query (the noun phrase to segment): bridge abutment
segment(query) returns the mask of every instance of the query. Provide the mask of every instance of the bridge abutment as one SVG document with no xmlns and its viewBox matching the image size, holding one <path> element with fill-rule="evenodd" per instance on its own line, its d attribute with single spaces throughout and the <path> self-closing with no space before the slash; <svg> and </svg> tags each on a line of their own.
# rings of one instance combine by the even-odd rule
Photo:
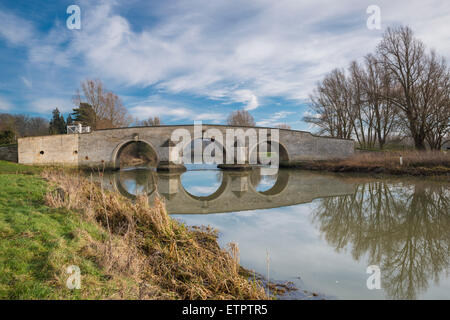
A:
<svg viewBox="0 0 450 320">
<path fill-rule="evenodd" d="M 256 166 L 253 166 L 249 164 L 219 164 L 218 167 L 219 168 L 223 170 L 244 171 L 251 170 Z"/>
<path fill-rule="evenodd" d="M 185 166 L 182 164 L 176 164 L 172 162 L 166 161 L 162 161 L 158 164 L 157 169 L 157 171 L 164 172 L 183 172 L 187 170 Z"/>
</svg>

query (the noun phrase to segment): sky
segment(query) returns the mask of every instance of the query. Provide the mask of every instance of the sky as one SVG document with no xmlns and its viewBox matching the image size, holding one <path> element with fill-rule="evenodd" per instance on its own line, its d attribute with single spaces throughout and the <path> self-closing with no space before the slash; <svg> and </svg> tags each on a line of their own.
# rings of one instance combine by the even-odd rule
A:
<svg viewBox="0 0 450 320">
<path fill-rule="evenodd" d="M 187 124 L 199 119 L 206 123 L 224 124 L 230 111 L 246 108 L 254 117 L 258 126 L 271 126 L 285 122 L 294 129 L 305 130 L 311 129 L 301 118 L 308 113 L 308 98 L 317 82 L 331 69 L 347 67 L 352 60 L 360 60 L 375 49 L 387 26 L 408 25 L 425 44 L 445 57 L 450 59 L 450 3 L 446 0 L 410 0 L 406 1 L 378 0 L 258 0 L 189 0 L 64 1 L 0 0 L 0 112 L 22 113 L 50 118 L 52 108 L 58 107 L 66 116 L 75 107 L 71 98 L 84 79 L 101 79 L 108 89 L 119 95 L 132 117 L 143 120 L 151 116 L 159 116 L 164 124 Z M 68 29 L 66 22 L 70 15 L 66 9 L 71 5 L 78 5 L 81 13 L 81 29 Z M 381 29 L 369 29 L 367 8 L 372 5 L 380 7 Z"/>
</svg>

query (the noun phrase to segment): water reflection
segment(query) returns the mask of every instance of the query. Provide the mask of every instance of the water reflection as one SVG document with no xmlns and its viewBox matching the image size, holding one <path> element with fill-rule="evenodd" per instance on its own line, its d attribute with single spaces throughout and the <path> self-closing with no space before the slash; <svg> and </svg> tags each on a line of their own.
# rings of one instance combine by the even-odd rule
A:
<svg viewBox="0 0 450 320">
<path fill-rule="evenodd" d="M 181 182 L 185 191 L 194 196 L 200 196 L 198 197 L 207 196 L 213 194 L 219 189 L 222 183 L 223 177 L 222 171 L 218 170 L 201 170 L 197 171 L 188 171 L 184 173 L 181 177 Z"/>
<path fill-rule="evenodd" d="M 313 220 L 327 240 L 338 252 L 349 248 L 354 259 L 359 260 L 367 255 L 369 264 L 379 265 L 382 271 L 382 286 L 388 297 L 398 299 L 415 299 L 428 288 L 431 281 L 438 283 L 441 276 L 448 277 L 450 262 L 449 256 L 450 240 L 450 219 L 449 208 L 450 192 L 447 184 L 416 182 L 407 184 L 376 181 L 359 184 L 354 194 L 336 198 L 328 198 L 320 200 L 320 204 L 313 213 Z"/>
<path fill-rule="evenodd" d="M 341 181 L 333 175 L 284 170 L 266 171 L 263 167 L 251 171 L 237 172 L 215 170 L 199 171 L 189 171 L 182 174 L 176 173 L 158 173 L 149 170 L 121 171 L 104 175 L 103 179 L 109 180 L 103 185 L 110 185 L 125 196 L 132 198 L 139 193 L 148 194 L 150 202 L 158 193 L 166 198 L 166 205 L 169 213 L 176 214 L 221 213 L 281 207 L 310 202 L 316 198 L 343 195 L 354 192 L 354 184 Z M 135 183 L 133 184 L 133 174 Z"/>
<path fill-rule="evenodd" d="M 220 230 L 222 246 L 231 241 L 239 242 L 242 264 L 264 274 L 266 249 L 270 250 L 272 259 L 271 272 L 276 279 L 294 281 L 299 287 L 340 298 L 359 299 L 387 298 L 391 299 L 450 298 L 450 280 L 448 276 L 450 268 L 450 215 L 449 211 L 450 183 L 415 179 L 377 179 L 310 172 L 286 170 L 270 172 L 259 169 L 248 172 L 225 172 L 210 169 L 196 173 L 188 172 L 181 175 L 169 173 L 162 174 L 147 170 L 121 171 L 103 177 L 112 188 L 129 197 L 139 194 L 147 194 L 150 202 L 158 194 L 164 196 L 169 213 L 191 225 L 210 225 Z M 382 274 L 382 290 L 367 290 L 366 285 L 366 267 L 373 264 L 380 266 Z"/>
<path fill-rule="evenodd" d="M 131 170 L 122 170 L 117 173 L 113 174 L 108 173 L 103 176 L 107 181 L 107 185 L 113 186 L 114 190 L 119 192 L 123 195 L 129 198 L 133 199 L 136 195 L 141 194 L 152 195 L 156 188 L 157 178 L 157 174 L 153 170 L 143 169 L 135 169 Z"/>
</svg>

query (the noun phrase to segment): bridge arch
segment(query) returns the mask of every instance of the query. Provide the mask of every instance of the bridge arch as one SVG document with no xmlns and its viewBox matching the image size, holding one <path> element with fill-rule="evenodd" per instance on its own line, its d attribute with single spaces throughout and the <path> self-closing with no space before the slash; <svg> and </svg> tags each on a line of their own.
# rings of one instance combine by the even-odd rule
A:
<svg viewBox="0 0 450 320">
<path fill-rule="evenodd" d="M 200 202 L 205 201 L 211 201 L 220 198 L 221 195 L 226 191 L 228 184 L 229 180 L 229 176 L 223 172 L 222 176 L 222 180 L 220 185 L 212 194 L 205 196 L 200 196 L 194 195 L 187 190 L 184 186 L 180 180 L 181 188 L 186 195 L 195 200 Z"/>
<path fill-rule="evenodd" d="M 194 164 L 194 155 L 195 141 L 199 141 L 200 140 L 202 144 L 202 162 L 203 164 L 205 160 L 204 158 L 205 154 L 204 151 L 206 147 L 207 146 L 204 147 L 203 143 L 205 142 L 209 142 L 210 144 L 214 144 L 222 150 L 223 162 L 224 164 L 226 158 L 227 150 L 226 146 L 215 139 L 207 137 L 194 137 L 188 141 L 186 141 L 182 147 L 182 152 L 184 153 L 189 148 L 190 148 L 191 154 L 191 164 Z M 182 158 L 183 160 L 184 158 L 184 154 Z"/>
<path fill-rule="evenodd" d="M 277 175 L 274 183 L 269 189 L 262 191 L 258 191 L 257 188 L 259 184 L 259 181 L 254 181 L 252 178 L 251 183 L 251 188 L 252 186 L 254 192 L 266 196 L 274 196 L 278 195 L 284 191 L 287 188 L 289 180 L 289 172 L 285 170 L 273 169 L 277 171 Z M 263 169 L 265 168 L 260 168 Z"/>
<path fill-rule="evenodd" d="M 156 158 L 156 166 L 159 164 L 160 160 L 160 156 L 157 151 L 158 149 L 154 147 L 152 143 L 146 140 L 140 139 L 128 139 L 124 141 L 123 141 L 116 146 L 113 151 L 111 157 L 111 163 L 113 163 L 114 169 L 120 169 L 120 157 L 124 149 L 129 145 L 133 143 L 143 143 L 147 145 L 152 151 L 155 154 Z"/>
<path fill-rule="evenodd" d="M 283 143 L 279 142 L 273 142 L 269 140 L 268 139 L 267 144 L 271 146 L 274 145 L 278 145 L 279 162 L 279 166 L 282 166 L 282 164 L 288 164 L 290 160 L 290 156 L 287 148 Z M 259 149 L 260 146 L 262 142 L 260 142 L 250 150 L 249 151 L 249 156 L 255 152 L 257 153 L 257 156 L 258 164 L 260 164 Z"/>
<path fill-rule="evenodd" d="M 114 180 L 113 181 L 115 187 L 118 192 L 124 196 L 128 198 L 133 200 L 137 198 L 137 194 L 134 194 L 128 191 L 128 189 L 123 185 L 122 181 L 121 176 L 125 171 L 120 171 L 116 173 L 118 174 L 113 175 Z M 157 191 L 157 177 L 155 172 L 153 171 L 149 171 L 149 175 L 151 184 L 151 188 L 147 189 L 145 193 L 145 195 L 149 197 Z"/>
</svg>

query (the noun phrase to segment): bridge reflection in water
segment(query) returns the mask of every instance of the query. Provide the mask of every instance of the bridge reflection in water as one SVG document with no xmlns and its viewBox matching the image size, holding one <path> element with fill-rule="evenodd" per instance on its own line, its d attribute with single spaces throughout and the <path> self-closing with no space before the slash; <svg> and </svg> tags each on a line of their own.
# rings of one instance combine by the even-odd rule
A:
<svg viewBox="0 0 450 320">
<path fill-rule="evenodd" d="M 315 291 L 329 296 L 350 299 L 415 299 L 419 298 L 448 299 L 450 290 L 450 186 L 448 182 L 408 178 L 377 179 L 358 175 L 344 176 L 320 173 L 289 170 L 266 172 L 263 168 L 247 172 L 200 171 L 190 182 L 189 177 L 197 173 L 191 171 L 181 174 L 163 174 L 145 170 L 122 171 L 103 176 L 104 182 L 128 197 L 133 198 L 137 194 L 147 193 L 150 201 L 158 194 L 165 197 L 169 213 L 174 214 L 189 225 L 210 225 L 221 231 L 220 244 L 224 246 L 231 241 L 239 242 L 242 264 L 264 274 L 266 250 L 270 250 L 273 272 L 279 279 L 292 281 L 300 288 Z M 378 265 L 382 271 L 381 284 L 382 290 L 368 290 L 366 286 L 366 268 L 370 265 Z M 224 215 L 190 215 L 194 213 L 218 213 L 231 212 Z M 238 215 L 237 211 L 256 210 Z"/>
<path fill-rule="evenodd" d="M 170 214 L 203 214 L 231 212 L 282 207 L 311 202 L 317 198 L 346 195 L 354 192 L 355 186 L 351 183 L 343 182 L 335 176 L 299 171 L 264 168 L 255 168 L 254 170 L 241 172 L 223 171 L 208 171 L 216 177 L 216 188 L 208 195 L 195 195 L 188 187 L 184 187 L 182 181 L 182 175 L 188 175 L 194 172 L 178 173 L 162 173 L 149 170 L 134 170 L 113 172 L 104 175 L 104 185 L 109 185 L 126 197 L 133 198 L 138 194 L 146 194 L 150 201 L 158 194 L 164 196 L 167 209 Z M 205 190 L 212 190 L 209 185 Z"/>
</svg>

